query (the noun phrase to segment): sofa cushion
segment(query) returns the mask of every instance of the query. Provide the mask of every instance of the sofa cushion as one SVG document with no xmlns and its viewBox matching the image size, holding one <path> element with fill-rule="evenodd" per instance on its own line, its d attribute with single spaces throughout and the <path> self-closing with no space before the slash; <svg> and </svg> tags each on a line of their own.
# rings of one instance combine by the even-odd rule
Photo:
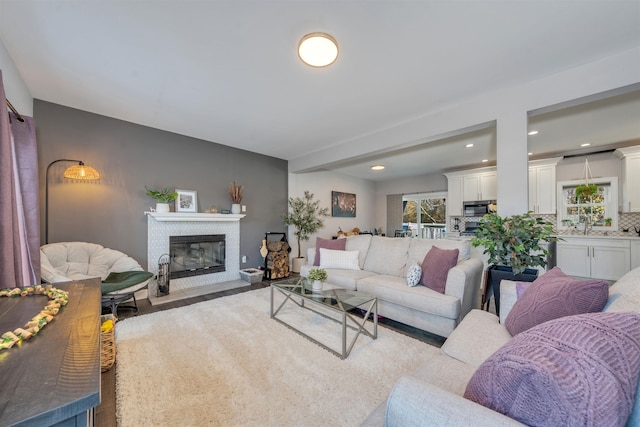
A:
<svg viewBox="0 0 640 427">
<path fill-rule="evenodd" d="M 321 248 L 320 251 L 320 263 L 319 267 L 325 269 L 330 268 L 348 270 L 359 270 L 360 268 L 358 262 L 358 251 L 333 250 Z"/>
<path fill-rule="evenodd" d="M 489 357 L 504 345 L 510 341 L 512 337 L 503 325 L 499 324 L 499 319 L 496 315 L 489 312 L 478 309 L 474 309 L 469 312 L 449 336 L 441 348 L 441 351 L 448 356 L 458 360 L 476 368 L 486 361 Z"/>
<path fill-rule="evenodd" d="M 422 273 L 422 269 L 420 265 L 416 261 L 412 261 L 407 270 L 406 277 L 407 285 L 411 287 L 418 285 L 421 281 Z"/>
<path fill-rule="evenodd" d="M 346 239 L 325 239 L 318 237 L 316 239 L 316 253 L 313 264 L 315 267 L 320 265 L 320 248 L 335 250 L 345 250 Z"/>
<path fill-rule="evenodd" d="M 461 308 L 460 300 L 456 297 L 441 294 L 423 286 L 407 287 L 405 278 L 387 275 L 373 275 L 359 280 L 357 284 L 357 290 L 371 295 L 375 295 L 381 300 L 390 302 L 401 306 L 446 318 L 452 319 L 456 319 L 460 316 Z"/>
<path fill-rule="evenodd" d="M 410 239 L 409 255 L 409 259 L 413 259 L 421 262 L 429 251 L 434 246 L 448 250 L 455 249 L 459 249 L 458 261 L 462 261 L 470 258 L 471 245 L 469 241 L 460 241 L 445 239 Z"/>
<path fill-rule="evenodd" d="M 364 269 L 365 260 L 372 240 L 372 235 L 368 234 L 362 235 L 350 236 L 346 238 L 346 244 L 345 249 L 350 251 L 357 250 L 359 251 L 359 264 L 361 269 Z"/>
<path fill-rule="evenodd" d="M 640 266 L 630 271 L 624 275 L 609 288 L 609 299 L 603 311 L 608 312 L 638 311 L 640 308 L 640 286 L 638 285 L 640 282 Z"/>
<path fill-rule="evenodd" d="M 373 236 L 371 242 L 364 265 L 365 270 L 374 272 L 380 274 L 403 277 L 408 257 L 408 251 L 409 245 L 412 239 L 402 238 L 394 238 L 377 236 Z"/>
<path fill-rule="evenodd" d="M 624 426 L 633 406 L 640 369 L 640 313 L 591 313 L 550 320 L 518 335 L 480 366 L 467 386 L 464 396 L 469 399 L 513 418 L 528 425 Z"/>
<path fill-rule="evenodd" d="M 601 311 L 607 302 L 608 294 L 608 282 L 600 280 L 579 280 L 566 276 L 557 266 L 535 280 L 515 303 L 512 309 L 506 318 L 505 326 L 511 334 L 515 335 L 543 322 L 565 316 Z"/>
<path fill-rule="evenodd" d="M 445 250 L 441 249 L 434 245 L 425 257 L 422 263 L 422 284 L 431 289 L 444 294 L 449 270 L 454 267 L 457 263 L 459 253 L 459 249 Z"/>
</svg>

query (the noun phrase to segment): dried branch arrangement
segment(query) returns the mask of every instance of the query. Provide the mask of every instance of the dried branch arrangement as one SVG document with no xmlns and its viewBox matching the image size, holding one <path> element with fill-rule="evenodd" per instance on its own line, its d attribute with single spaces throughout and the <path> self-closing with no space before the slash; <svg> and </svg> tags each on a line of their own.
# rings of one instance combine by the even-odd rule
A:
<svg viewBox="0 0 640 427">
<path fill-rule="evenodd" d="M 230 184 L 229 189 L 229 195 L 233 204 L 237 204 L 241 203 L 243 195 L 243 186 L 239 185 L 238 184 L 235 180 Z"/>
</svg>

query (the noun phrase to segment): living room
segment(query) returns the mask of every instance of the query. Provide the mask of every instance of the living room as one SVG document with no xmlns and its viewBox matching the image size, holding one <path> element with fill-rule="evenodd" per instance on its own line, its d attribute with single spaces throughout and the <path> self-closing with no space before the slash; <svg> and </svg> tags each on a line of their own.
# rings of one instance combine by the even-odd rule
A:
<svg viewBox="0 0 640 427">
<path fill-rule="evenodd" d="M 514 32 L 512 43 L 487 53 L 491 60 L 479 58 L 481 45 L 466 45 L 482 27 L 476 25 L 456 50 L 426 54 L 418 63 L 407 54 L 449 43 L 445 40 L 475 20 L 461 5 L 445 12 L 449 18 L 460 13 L 460 21 L 439 37 L 434 29 L 444 26 L 413 1 L 396 10 L 386 1 L 374 7 L 353 1 L 323 12 L 324 2 L 309 2 L 305 7 L 286 2 L 274 2 L 284 19 L 264 5 L 249 13 L 231 2 L 218 2 L 214 27 L 220 31 L 201 37 L 192 34 L 184 45 L 144 50 L 136 43 L 118 61 L 129 61 L 130 66 L 108 64 L 116 56 L 99 41 L 90 48 L 80 39 L 106 35 L 89 31 L 91 24 L 71 25 L 66 37 L 79 43 L 57 53 L 54 47 L 30 49 L 41 53 L 42 63 L 19 43 L 26 35 L 17 23 L 24 19 L 24 27 L 43 34 L 32 43 L 44 46 L 47 32 L 82 19 L 72 11 L 35 4 L 21 6 L 11 0 L 0 4 L 0 65 L 6 96 L 22 115 L 34 117 L 37 126 L 40 206 L 45 207 L 45 183 L 48 178 L 48 241 L 90 241 L 128 253 L 146 269 L 157 266 L 158 259 L 148 259 L 146 213 L 156 204 L 145 192 L 145 186 L 196 191 L 198 212 L 212 208 L 230 210 L 229 183 L 235 180 L 244 187 L 245 216 L 240 222 L 240 268 L 262 266 L 260 247 L 265 232 L 288 232 L 293 254 L 297 250 L 295 240 L 282 221 L 289 197 L 300 197 L 308 190 L 328 208 L 333 190 L 357 195 L 357 217 L 328 217 L 317 237 L 330 238 L 340 230 L 383 228 L 388 234 L 387 195 L 447 191 L 446 165 L 438 165 L 438 171 L 384 180 L 351 175 L 340 170 L 356 163 L 453 138 L 479 129 L 494 128 L 498 210 L 503 216 L 527 211 L 529 120 L 532 113 L 563 108 L 639 89 L 640 51 L 635 1 L 598 2 L 585 9 L 562 2 L 558 7 L 527 0 L 525 12 L 549 20 L 543 29 L 531 29 L 533 36 L 509 26 L 504 33 Z M 302 84 L 280 86 L 281 98 L 265 88 L 287 78 L 278 77 L 271 66 L 253 63 L 266 60 L 263 47 L 246 54 L 251 59 L 235 64 L 224 56 L 207 63 L 196 63 L 191 49 L 216 54 L 251 44 L 249 25 L 263 21 L 259 12 L 273 18 L 274 26 L 286 27 L 286 20 L 298 22 L 287 27 L 292 57 L 286 65 L 305 76 Z M 303 33 L 333 29 L 342 49 L 336 66 L 349 67 L 349 79 L 336 77 L 336 68 L 306 69 L 296 56 L 295 45 Z M 382 61 L 393 63 L 393 71 L 372 72 L 377 67 L 354 44 L 348 23 L 370 13 L 367 31 L 378 26 L 403 36 L 390 42 L 376 34 L 375 42 L 391 47 Z M 136 102 L 126 94 L 133 91 L 108 76 L 129 74 L 136 87 L 144 86 L 143 74 L 153 75 L 156 68 L 168 87 L 175 83 L 182 96 L 168 95 L 160 85 L 147 90 L 151 97 Z M 102 179 L 93 183 L 67 182 L 61 174 L 69 164 L 55 164 L 46 175 L 49 163 L 62 158 L 81 160 L 99 171 Z M 164 14 L 160 20 L 144 21 L 144 28 L 156 37 L 170 37 L 171 19 Z M 216 61 L 226 64 L 238 76 L 211 89 Z M 223 20 L 243 16 L 242 30 L 222 29 Z M 182 52 L 179 56 L 155 63 L 157 52 L 166 48 Z M 528 23 L 510 4 L 499 17 Z M 395 83 L 383 88 L 381 83 L 404 80 L 403 67 L 415 90 L 400 85 L 393 96 Z M 163 74 L 161 68 L 178 69 L 202 80 L 190 85 L 182 72 Z M 444 89 L 435 90 L 446 73 L 456 75 Z M 545 65 L 525 64 L 530 53 L 544 59 Z M 555 36 L 558 46 L 547 57 L 540 45 L 551 45 Z M 581 26 L 571 27 L 575 14 L 585 17 Z M 41 215 L 41 243 L 45 243 L 45 217 Z M 434 15 L 444 5 L 429 1 Z M 144 15 L 144 6 L 131 11 L 133 17 Z M 417 31 L 425 26 L 433 29 L 432 35 Z M 122 10 L 110 10 L 114 23 Z M 314 246 L 316 234 L 301 249 Z M 423 43 L 397 46 L 417 38 Z M 97 10 L 79 8 L 90 17 Z M 264 93 L 255 87 L 266 80 Z M 438 69 L 434 76 L 425 74 L 428 69 Z M 392 13 L 388 20 L 379 18 L 386 12 Z M 89 54 L 105 48 L 105 55 Z M 207 104 L 223 104 L 212 111 Z M 306 114 L 294 115 L 295 110 L 308 110 Z M 421 88 L 420 72 L 427 88 Z M 281 133 L 288 125 L 291 135 Z M 425 171 L 432 167 L 425 158 Z M 456 68 L 444 67 L 449 60 Z M 234 40 L 227 44 L 212 40 Z"/>
</svg>

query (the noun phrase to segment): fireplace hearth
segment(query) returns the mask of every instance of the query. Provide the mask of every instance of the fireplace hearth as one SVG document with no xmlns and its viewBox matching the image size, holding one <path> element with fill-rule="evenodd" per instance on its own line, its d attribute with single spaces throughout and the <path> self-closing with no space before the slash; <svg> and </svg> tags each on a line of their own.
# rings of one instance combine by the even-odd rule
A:
<svg viewBox="0 0 640 427">
<path fill-rule="evenodd" d="M 225 268 L 226 249 L 225 244 L 225 235 L 221 234 L 216 234 L 212 235 L 202 235 L 170 236 L 170 249 L 171 271 L 170 278 L 175 279 L 213 273 L 224 272 Z"/>
</svg>

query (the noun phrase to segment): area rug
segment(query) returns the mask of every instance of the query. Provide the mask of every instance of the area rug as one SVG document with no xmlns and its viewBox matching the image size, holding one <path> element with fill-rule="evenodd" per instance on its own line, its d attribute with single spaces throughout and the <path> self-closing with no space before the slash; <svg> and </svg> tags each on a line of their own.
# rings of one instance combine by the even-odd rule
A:
<svg viewBox="0 0 640 427">
<path fill-rule="evenodd" d="M 384 401 L 399 377 L 414 370 L 439 349 L 379 325 L 377 341 L 365 336 L 359 337 L 349 357 L 343 360 L 269 317 L 269 287 L 179 308 L 126 319 L 116 325 L 116 388 L 117 420 L 120 427 L 151 425 L 161 426 L 354 426 L 362 422 L 378 404 Z M 281 314 L 308 326 L 308 332 L 325 339 L 336 334 L 332 321 L 286 305 Z M 276 304 L 283 298 L 276 296 Z"/>
</svg>

